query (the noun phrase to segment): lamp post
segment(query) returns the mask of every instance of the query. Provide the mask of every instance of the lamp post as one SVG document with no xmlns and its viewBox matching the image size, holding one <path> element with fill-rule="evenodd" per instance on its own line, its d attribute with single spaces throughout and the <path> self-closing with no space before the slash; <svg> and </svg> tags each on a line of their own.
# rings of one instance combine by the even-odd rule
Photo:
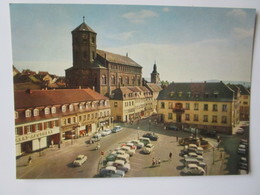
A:
<svg viewBox="0 0 260 195">
<path fill-rule="evenodd" d="M 114 127 L 113 120 L 115 118 L 111 117 L 112 127 L 113 128 Z"/>
<path fill-rule="evenodd" d="M 215 149 L 213 145 L 213 160 L 212 164 L 214 165 L 215 158 L 214 155 L 215 157 L 214 153 Z"/>
<path fill-rule="evenodd" d="M 151 119 L 149 119 L 149 131 L 151 131 Z"/>
<path fill-rule="evenodd" d="M 139 131 L 140 127 L 138 125 L 137 129 L 138 139 L 139 141 Z"/>
</svg>

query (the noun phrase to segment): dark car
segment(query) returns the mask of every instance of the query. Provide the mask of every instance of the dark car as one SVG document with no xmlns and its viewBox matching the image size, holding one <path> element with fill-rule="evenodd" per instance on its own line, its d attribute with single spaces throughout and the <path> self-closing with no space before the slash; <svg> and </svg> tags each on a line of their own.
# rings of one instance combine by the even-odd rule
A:
<svg viewBox="0 0 260 195">
<path fill-rule="evenodd" d="M 170 124 L 166 126 L 167 131 L 168 130 L 172 130 L 177 131 L 179 130 L 177 126 Z"/>
<path fill-rule="evenodd" d="M 150 133 L 147 133 L 142 136 L 148 138 L 152 141 L 157 141 L 158 140 L 158 136 L 153 133 L 154 134 Z"/>
</svg>

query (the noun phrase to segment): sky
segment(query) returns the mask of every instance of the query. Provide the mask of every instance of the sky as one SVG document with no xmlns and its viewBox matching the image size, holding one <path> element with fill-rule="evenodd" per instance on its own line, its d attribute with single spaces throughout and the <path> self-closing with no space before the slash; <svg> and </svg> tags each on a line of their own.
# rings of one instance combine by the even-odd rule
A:
<svg viewBox="0 0 260 195">
<path fill-rule="evenodd" d="M 44 71 L 61 76 L 65 76 L 65 69 L 72 67 L 72 40 L 71 31 L 82 23 L 85 15 L 85 21 L 97 34 L 97 48 L 122 55 L 127 55 L 143 67 L 143 77 L 149 79 L 155 62 L 161 79 L 176 82 L 190 82 L 212 80 L 244 81 L 249 82 L 251 79 L 252 57 L 255 19 L 255 9 L 210 8 L 188 7 L 158 6 L 108 5 L 38 4 L 10 4 L 11 23 L 13 64 L 18 70 L 29 69 L 36 71 Z"/>
</svg>

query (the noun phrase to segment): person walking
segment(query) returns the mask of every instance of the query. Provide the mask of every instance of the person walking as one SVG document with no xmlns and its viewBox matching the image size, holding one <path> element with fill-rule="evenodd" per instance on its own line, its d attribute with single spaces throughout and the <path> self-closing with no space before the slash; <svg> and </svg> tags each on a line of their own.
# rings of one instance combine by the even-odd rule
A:
<svg viewBox="0 0 260 195">
<path fill-rule="evenodd" d="M 170 152 L 169 155 L 169 161 L 171 161 L 172 157 L 172 152 Z"/>
<path fill-rule="evenodd" d="M 28 164 L 29 166 L 32 162 L 32 158 L 33 157 L 29 156 L 28 160 Z"/>
<path fill-rule="evenodd" d="M 152 161 L 152 166 L 155 166 L 156 160 L 155 162 L 155 158 L 153 158 Z"/>
</svg>

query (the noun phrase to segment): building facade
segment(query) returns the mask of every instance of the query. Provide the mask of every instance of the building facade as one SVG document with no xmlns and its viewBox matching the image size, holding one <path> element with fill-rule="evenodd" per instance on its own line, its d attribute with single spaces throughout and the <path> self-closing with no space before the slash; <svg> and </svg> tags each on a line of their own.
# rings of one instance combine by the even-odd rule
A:
<svg viewBox="0 0 260 195">
<path fill-rule="evenodd" d="M 216 83 L 171 83 L 168 87 L 161 91 L 158 97 L 158 113 L 162 115 L 162 120 L 166 123 L 173 123 L 181 129 L 187 128 L 191 127 L 200 129 L 202 131 L 214 130 L 220 133 L 232 134 L 236 121 L 235 113 L 237 113 L 238 107 L 235 106 L 236 101 L 234 100 L 236 95 L 234 91 L 222 82 Z"/>
<path fill-rule="evenodd" d="M 142 67 L 126 55 L 124 56 L 101 50 L 98 50 L 96 40 L 97 33 L 93 30 L 83 21 L 82 24 L 72 31 L 73 59 L 73 66 L 65 71 L 66 73 L 66 78 L 68 87 L 73 88 L 78 88 L 79 86 L 83 88 L 90 87 L 88 88 L 93 88 L 100 93 L 108 97 L 110 96 L 112 91 L 119 87 L 124 86 L 142 86 Z"/>
<path fill-rule="evenodd" d="M 108 98 L 90 89 L 62 89 L 58 90 L 37 90 L 15 91 L 15 124 L 16 146 L 16 156 L 20 156 L 24 153 L 36 151 L 48 147 L 52 144 L 60 144 L 64 141 L 81 137 L 98 131 L 101 131 L 105 128 L 110 126 L 111 122 L 111 112 Z"/>
<path fill-rule="evenodd" d="M 250 91 L 242 85 L 237 85 L 237 86 L 240 90 L 240 97 L 239 101 L 240 105 L 240 120 L 243 121 L 249 121 L 250 117 Z"/>
</svg>

